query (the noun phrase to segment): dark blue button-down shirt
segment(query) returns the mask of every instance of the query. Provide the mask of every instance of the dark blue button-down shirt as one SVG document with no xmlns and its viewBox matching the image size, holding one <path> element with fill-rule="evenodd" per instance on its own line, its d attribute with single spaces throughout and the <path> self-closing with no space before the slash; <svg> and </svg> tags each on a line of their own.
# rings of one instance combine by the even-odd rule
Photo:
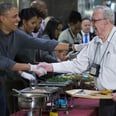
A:
<svg viewBox="0 0 116 116">
<path fill-rule="evenodd" d="M 5 34 L 0 30 L 0 78 L 4 76 L 5 74 L 6 76 L 6 74 L 16 62 L 15 63 L 14 59 L 16 55 L 19 50 L 22 50 L 26 48 L 32 49 L 36 49 L 38 48 L 43 50 L 47 50 L 49 51 L 54 50 L 54 49 L 58 43 L 58 41 L 54 40 L 51 41 L 49 40 L 37 38 L 35 38 L 18 29 L 19 30 L 14 31 L 7 35 Z"/>
</svg>

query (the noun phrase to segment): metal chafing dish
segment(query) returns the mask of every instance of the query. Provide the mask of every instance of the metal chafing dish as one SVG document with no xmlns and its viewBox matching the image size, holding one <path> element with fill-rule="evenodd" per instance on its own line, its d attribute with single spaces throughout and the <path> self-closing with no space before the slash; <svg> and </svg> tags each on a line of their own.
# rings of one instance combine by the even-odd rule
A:
<svg viewBox="0 0 116 116">
<path fill-rule="evenodd" d="M 31 109 L 42 108 L 45 104 L 47 95 L 43 94 L 31 93 L 25 93 L 27 92 L 24 93 L 18 90 L 14 89 L 12 90 L 15 91 L 17 94 L 14 95 L 18 97 L 18 104 L 21 109 Z"/>
<path fill-rule="evenodd" d="M 24 94 L 25 93 L 36 94 L 43 95 L 47 95 L 47 99 L 46 102 L 51 102 L 55 99 L 55 95 L 58 94 L 60 88 L 58 87 L 45 87 L 47 86 L 42 87 L 36 86 L 35 89 L 33 89 L 30 87 L 24 89 L 20 91 L 20 92 Z"/>
<path fill-rule="evenodd" d="M 41 95 L 36 94 L 34 95 L 33 95 L 29 93 L 23 93 L 22 95 L 18 95 L 18 103 L 20 108 L 23 109 L 34 109 L 41 108 L 45 106 L 46 100 L 46 98 L 45 100 L 46 96 L 41 94 Z"/>
<path fill-rule="evenodd" d="M 39 112 L 40 115 L 39 116 L 43 115 L 41 113 L 41 109 L 45 106 L 46 102 L 47 95 L 43 94 L 32 93 L 26 92 L 23 93 L 22 90 L 18 90 L 14 89 L 12 90 L 15 91 L 17 94 L 14 95 L 18 98 L 18 105 L 20 109 L 24 109 L 27 110 L 27 116 L 35 116 L 35 111 L 36 109 L 40 109 L 40 114 Z"/>
<path fill-rule="evenodd" d="M 55 79 L 55 81 L 50 80 L 52 81 L 47 81 L 39 83 L 38 84 L 39 87 L 44 87 L 42 86 L 47 87 L 59 87 L 60 89 L 59 95 L 60 94 L 58 99 L 56 100 L 60 99 L 60 98 L 65 100 L 68 101 L 67 98 L 68 97 L 65 92 L 66 90 L 71 89 L 72 89 L 73 85 L 73 81 L 71 80 L 67 80 L 65 81 L 64 79 L 64 82 L 60 82 L 60 79 L 57 83 Z M 67 111 L 65 112 L 68 113 L 68 109 L 67 104 L 66 106 L 63 110 Z M 71 96 L 71 106 L 70 107 L 74 106 L 73 105 L 73 100 Z M 61 110 L 63 109 L 58 106 L 56 106 L 58 110 L 62 109 Z"/>
<path fill-rule="evenodd" d="M 18 102 L 19 108 L 28 110 L 27 115 L 29 116 L 33 116 L 34 114 L 34 110 L 39 108 L 40 110 L 46 107 L 47 102 L 53 102 L 54 98 L 54 95 L 52 95 L 56 93 L 60 90 L 59 89 L 58 87 L 40 87 L 36 86 L 34 89 L 30 87 L 20 90 L 13 89 L 13 92 L 14 90 L 17 94 L 16 95 L 18 98 Z M 51 107 L 52 109 L 52 106 Z"/>
</svg>

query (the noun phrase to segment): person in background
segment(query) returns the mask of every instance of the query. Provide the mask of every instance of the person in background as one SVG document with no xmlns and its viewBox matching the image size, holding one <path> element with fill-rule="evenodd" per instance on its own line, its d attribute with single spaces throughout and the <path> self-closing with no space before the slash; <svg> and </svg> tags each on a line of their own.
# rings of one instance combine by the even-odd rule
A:
<svg viewBox="0 0 116 116">
<path fill-rule="evenodd" d="M 37 24 L 39 26 L 41 22 L 41 13 L 38 12 L 37 9 L 33 8 L 29 7 L 31 8 L 26 8 L 22 9 L 19 13 L 20 20 L 19 25 L 18 24 L 19 29 L 32 36 L 32 32 L 35 31 L 35 27 L 37 27 Z M 16 55 L 15 60 L 16 62 L 25 63 L 33 63 L 33 64 L 37 63 L 36 60 L 36 53 L 38 52 L 35 52 L 39 49 L 22 49 L 24 50 L 19 50 L 17 54 Z M 26 83 L 26 87 L 29 86 L 30 83 L 27 81 L 26 80 L 27 85 Z M 35 74 L 33 73 L 32 73 L 35 77 L 37 79 Z"/>
<path fill-rule="evenodd" d="M 82 43 L 88 43 L 91 39 L 92 41 L 92 39 L 95 35 L 95 33 L 91 33 L 90 31 L 92 30 L 90 30 L 92 25 L 91 24 L 91 20 L 88 18 L 86 17 L 82 19 L 81 30 L 79 33 L 82 38 L 81 41 L 82 39 Z"/>
<path fill-rule="evenodd" d="M 84 46 L 87 45 L 82 43 L 82 38 L 80 34 L 79 33 L 81 29 L 81 20 L 82 22 L 81 14 L 79 12 L 72 10 L 69 15 L 68 20 L 68 28 L 67 28 L 61 32 L 58 38 L 58 41 L 65 43 L 75 44 L 75 45 L 78 50 L 74 51 L 68 52 L 66 58 L 65 56 L 65 60 L 71 59 L 70 60 L 74 58 L 78 53 L 78 52 L 82 51 L 80 50 L 84 48 L 82 47 L 86 47 Z"/>
<path fill-rule="evenodd" d="M 38 15 L 36 23 L 36 26 L 33 32 L 32 33 L 33 38 L 34 37 L 38 37 L 38 30 L 40 29 L 42 20 L 42 13 L 37 10 L 36 10 Z M 35 9 L 34 7 L 33 9 Z"/>
<path fill-rule="evenodd" d="M 39 12 L 42 14 L 42 20 L 41 25 L 37 33 L 37 37 L 41 37 L 45 27 L 45 23 L 44 19 L 48 16 L 48 10 L 47 5 L 44 0 L 36 0 L 32 1 L 30 5 L 32 8 L 36 8 L 38 11 Z M 33 34 L 34 34 L 34 33 L 33 32 Z"/>
<path fill-rule="evenodd" d="M 63 27 L 62 22 L 59 18 L 51 18 L 46 25 L 44 30 L 42 38 L 45 39 L 50 39 L 48 40 L 53 39 L 57 40 L 60 33 L 62 29 L 62 25 Z M 56 52 L 54 51 L 46 51 L 40 50 L 40 55 L 41 61 L 47 62 L 50 63 L 54 62 L 58 62 L 57 55 L 56 57 Z"/>
<path fill-rule="evenodd" d="M 39 67 L 43 67 L 48 72 L 70 73 L 82 73 L 88 70 L 90 75 L 94 76 L 96 90 L 115 90 L 116 88 L 116 65 L 115 61 L 116 57 L 116 28 L 114 25 L 114 13 L 109 7 L 105 6 L 96 6 L 93 12 L 92 17 L 92 24 L 94 28 L 96 35 L 88 44 L 88 45 L 83 48 L 77 56 L 78 57 L 70 61 L 66 61 L 58 63 L 40 63 L 38 66 L 38 70 L 39 68 Z M 112 100 L 116 100 L 116 94 L 112 94 L 114 99 L 100 99 L 99 108 L 99 116 L 116 116 L 116 102 Z"/>
<path fill-rule="evenodd" d="M 57 40 L 59 35 L 62 30 L 63 25 L 61 20 L 58 18 L 51 17 L 47 23 L 46 24 L 45 29 L 44 29 L 42 38 L 44 39 L 55 40 L 53 39 Z M 60 56 L 62 55 L 57 54 L 60 52 L 58 51 L 48 51 L 40 50 L 40 61 L 46 62 L 50 63 L 57 62 L 61 61 Z M 43 78 L 45 80 L 50 77 L 54 77 L 52 76 L 56 75 L 56 73 L 50 73 L 46 75 L 43 77 L 45 78 L 41 77 L 41 81 Z M 62 54 L 61 52 L 60 54 Z M 62 51 L 63 53 L 63 50 Z"/>
<path fill-rule="evenodd" d="M 33 32 L 36 26 L 38 19 L 38 17 L 41 17 L 36 10 L 37 9 L 31 8 L 26 8 L 22 9 L 19 13 L 20 21 L 18 26 L 19 28 L 19 29 L 32 36 L 32 32 Z M 15 59 L 17 62 L 26 63 L 35 63 L 36 57 L 36 50 L 34 49 L 25 49 L 18 51 L 18 52 L 15 58 Z"/>
<path fill-rule="evenodd" d="M 39 13 L 40 15 L 41 13 L 41 23 L 39 22 L 38 21 L 40 20 L 36 21 L 38 22 L 37 24 L 34 31 L 32 33 L 33 37 L 41 37 L 43 33 L 45 26 L 45 19 L 48 15 L 48 10 L 47 5 L 44 0 L 35 0 L 31 2 L 30 7 L 35 8 L 36 8 Z M 36 61 L 38 62 L 42 61 L 40 59 L 40 50 L 39 48 L 36 52 Z"/>
<path fill-rule="evenodd" d="M 19 29 L 16 28 L 18 28 L 18 24 L 20 20 L 19 15 L 18 8 L 14 5 L 11 3 L 1 3 L 0 6 L 0 116 L 4 116 L 9 115 L 7 110 L 8 106 L 6 97 L 7 95 L 6 86 L 7 88 L 6 80 L 9 78 L 10 74 L 14 72 L 15 71 L 21 71 L 25 70 L 38 73 L 40 75 L 45 73 L 47 72 L 43 69 L 39 70 L 37 69 L 37 65 L 35 65 L 24 63 L 19 63 L 14 61 L 15 57 L 19 50 L 28 49 L 35 49 L 39 48 L 39 49 L 51 51 L 56 50 L 68 50 L 68 49 L 73 47 L 74 46 L 69 46 L 69 44 L 59 43 L 58 41 L 54 40 L 48 40 L 39 38 L 35 38 L 31 36 L 23 31 Z M 34 79 L 31 77 L 26 77 L 29 79 Z M 21 74 L 19 74 L 22 76 L 25 76 Z M 16 77 L 11 77 L 14 78 Z"/>
<path fill-rule="evenodd" d="M 81 37 L 77 34 L 80 32 L 81 28 L 81 20 L 82 22 L 81 14 L 79 12 L 75 11 L 71 11 L 68 18 L 68 28 L 67 28 L 61 32 L 58 38 L 58 41 L 66 43 L 72 43 L 79 44 L 80 43 L 80 39 Z"/>
<path fill-rule="evenodd" d="M 45 28 L 47 24 L 50 19 L 55 18 L 54 16 L 47 16 L 44 21 L 45 21 Z"/>
</svg>

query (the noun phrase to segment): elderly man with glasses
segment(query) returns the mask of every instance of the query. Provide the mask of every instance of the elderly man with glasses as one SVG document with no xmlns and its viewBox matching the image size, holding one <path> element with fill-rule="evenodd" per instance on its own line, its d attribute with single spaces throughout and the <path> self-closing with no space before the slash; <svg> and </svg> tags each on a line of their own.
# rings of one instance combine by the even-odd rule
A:
<svg viewBox="0 0 116 116">
<path fill-rule="evenodd" d="M 55 72 L 66 73 L 83 73 L 83 72 L 88 70 L 90 74 L 94 76 L 95 84 L 96 88 L 99 90 L 115 90 L 116 88 L 116 65 L 115 61 L 116 57 L 116 28 L 114 25 L 114 13 L 109 7 L 105 6 L 96 6 L 96 8 L 94 10 L 92 17 L 92 24 L 94 28 L 95 32 L 97 36 L 94 37 L 91 42 L 89 42 L 87 46 L 85 46 L 82 50 L 77 56 L 77 58 L 76 58 L 71 61 L 66 61 L 59 63 L 54 63 L 50 64 L 46 63 L 40 63 L 37 68 L 42 67 L 48 72 L 52 72 L 51 71 Z M 100 99 L 99 116 L 116 116 L 116 102 L 112 99 Z M 115 94 L 113 94 L 113 98 L 115 98 Z"/>
</svg>

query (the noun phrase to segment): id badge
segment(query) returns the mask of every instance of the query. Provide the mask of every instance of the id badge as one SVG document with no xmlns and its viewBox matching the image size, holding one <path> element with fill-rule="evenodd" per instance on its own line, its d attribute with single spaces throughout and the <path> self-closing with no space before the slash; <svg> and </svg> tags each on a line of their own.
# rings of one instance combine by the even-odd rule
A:
<svg viewBox="0 0 116 116">
<path fill-rule="evenodd" d="M 90 68 L 90 73 L 89 71 L 90 75 L 97 77 L 99 76 L 100 66 L 101 65 L 97 64 L 93 63 Z"/>
</svg>

